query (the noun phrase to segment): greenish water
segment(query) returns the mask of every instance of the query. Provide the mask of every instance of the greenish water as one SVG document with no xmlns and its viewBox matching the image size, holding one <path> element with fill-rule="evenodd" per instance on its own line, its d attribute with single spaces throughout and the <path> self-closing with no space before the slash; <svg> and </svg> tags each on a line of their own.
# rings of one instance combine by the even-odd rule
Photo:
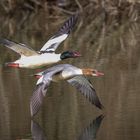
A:
<svg viewBox="0 0 140 140">
<path fill-rule="evenodd" d="M 139 61 L 140 47 L 139 48 L 140 40 L 140 25 L 137 23 L 128 21 L 114 28 L 112 25 L 104 25 L 98 18 L 88 24 L 87 23 L 77 30 L 75 29 L 66 41 L 60 47 L 57 52 L 60 52 L 64 50 L 79 50 L 83 57 L 75 59 L 70 59 L 63 62 L 64 63 L 69 63 L 81 67 L 88 67 L 95 68 L 105 73 L 105 76 L 97 78 L 89 77 L 95 88 L 105 108 L 102 112 L 92 105 L 82 96 L 78 92 L 75 88 L 71 87 L 68 83 L 62 82 L 58 84 L 52 83 L 48 90 L 48 94 L 44 100 L 44 103 L 41 109 L 34 119 L 36 121 L 31 123 L 29 106 L 30 98 L 35 87 L 36 79 L 30 75 L 36 72 L 36 70 L 18 69 L 7 68 L 3 64 L 6 62 L 12 61 L 18 58 L 18 55 L 12 51 L 0 45 L 0 113 L 1 111 L 0 120 L 0 139 L 5 140 L 32 139 L 32 136 L 35 140 L 36 135 L 40 135 L 42 136 L 36 139 L 59 140 L 91 140 L 95 139 L 95 134 L 97 140 L 132 140 L 130 139 L 139 140 L 140 138 L 140 90 L 140 65 Z M 18 30 L 13 28 L 15 24 L 7 26 L 12 26 L 13 31 L 9 30 L 6 25 L 1 31 L 0 36 L 3 37 L 7 37 L 12 40 L 30 45 L 34 49 L 39 50 L 49 37 L 51 37 L 64 21 L 59 21 L 51 25 L 47 24 L 51 21 L 46 21 L 45 26 L 46 27 L 45 32 L 38 24 L 33 28 L 30 22 L 28 29 L 26 28 Z M 104 114 L 102 121 L 95 123 L 97 117 L 102 114 Z"/>
</svg>

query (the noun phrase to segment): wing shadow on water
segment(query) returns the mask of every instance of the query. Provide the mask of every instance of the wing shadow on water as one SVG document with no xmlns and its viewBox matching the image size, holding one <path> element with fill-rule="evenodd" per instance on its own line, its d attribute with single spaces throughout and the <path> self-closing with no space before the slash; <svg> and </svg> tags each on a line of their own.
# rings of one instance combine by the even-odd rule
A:
<svg viewBox="0 0 140 140">
<path fill-rule="evenodd" d="M 86 127 L 80 135 L 78 139 L 76 140 L 95 140 L 96 138 L 97 133 L 100 127 L 102 121 L 104 117 L 105 116 L 101 115 L 99 116 L 89 124 L 90 125 Z"/>
<path fill-rule="evenodd" d="M 95 140 L 96 138 L 96 136 L 102 121 L 104 117 L 105 116 L 101 115 L 99 116 L 89 124 L 90 125 L 85 128 L 77 139 L 78 140 Z M 31 129 L 32 139 L 35 140 L 48 140 L 43 130 L 39 124 L 33 120 L 31 120 Z"/>
<path fill-rule="evenodd" d="M 44 132 L 39 124 L 33 120 L 31 120 L 31 129 L 32 139 L 35 140 L 47 140 L 47 138 Z"/>
</svg>

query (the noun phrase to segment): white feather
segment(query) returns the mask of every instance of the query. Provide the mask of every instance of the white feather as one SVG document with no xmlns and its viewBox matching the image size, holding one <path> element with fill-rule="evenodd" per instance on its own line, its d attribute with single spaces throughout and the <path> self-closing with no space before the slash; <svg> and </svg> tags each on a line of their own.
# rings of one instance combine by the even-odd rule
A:
<svg viewBox="0 0 140 140">
<path fill-rule="evenodd" d="M 40 84 L 43 80 L 43 76 L 41 76 L 38 80 L 36 84 L 36 85 Z"/>
<path fill-rule="evenodd" d="M 69 69 L 62 71 L 62 75 L 64 79 L 66 79 L 72 77 L 76 75 L 82 75 L 82 70 L 78 68 L 74 69 Z"/>
<path fill-rule="evenodd" d="M 40 51 L 44 51 L 52 45 L 56 43 L 60 43 L 61 42 L 67 38 L 68 34 L 63 34 L 63 35 L 53 38 L 49 40 L 48 39 L 48 43 L 47 41 L 43 47 L 42 47 Z M 55 49 L 54 47 L 53 50 Z M 50 48 L 50 50 L 51 50 L 51 49 Z"/>
</svg>

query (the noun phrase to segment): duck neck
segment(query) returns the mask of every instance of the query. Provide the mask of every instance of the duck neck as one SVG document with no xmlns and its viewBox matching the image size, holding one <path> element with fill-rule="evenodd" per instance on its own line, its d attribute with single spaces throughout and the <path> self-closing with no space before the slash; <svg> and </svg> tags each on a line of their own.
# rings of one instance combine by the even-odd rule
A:
<svg viewBox="0 0 140 140">
<path fill-rule="evenodd" d="M 80 69 L 76 69 L 74 70 L 70 71 L 72 70 L 68 71 L 63 71 L 62 74 L 63 79 L 68 79 L 74 77 L 74 76 L 83 75 L 82 70 Z"/>
<path fill-rule="evenodd" d="M 83 76 L 84 75 L 92 75 L 93 73 L 93 69 L 82 69 Z"/>
<path fill-rule="evenodd" d="M 62 60 L 66 59 L 65 54 L 64 56 L 62 52 L 60 55 L 60 60 Z"/>
<path fill-rule="evenodd" d="M 61 58 L 61 54 L 56 54 L 60 62 L 60 60 L 63 60 Z"/>
</svg>

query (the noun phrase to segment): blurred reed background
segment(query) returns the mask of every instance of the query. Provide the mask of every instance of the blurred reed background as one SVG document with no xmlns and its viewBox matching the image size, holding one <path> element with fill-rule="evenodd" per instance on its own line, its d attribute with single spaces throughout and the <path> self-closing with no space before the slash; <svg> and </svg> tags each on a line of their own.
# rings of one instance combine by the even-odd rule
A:
<svg viewBox="0 0 140 140">
<path fill-rule="evenodd" d="M 140 0 L 19 0 L 0 0 L 0 37 L 10 39 L 14 41 L 21 42 L 26 44 L 37 50 L 40 50 L 41 46 L 59 29 L 65 20 L 78 11 L 80 15 L 78 22 L 76 26 L 69 37 L 57 51 L 68 50 L 78 50 L 84 56 L 79 59 L 66 60 L 64 63 L 68 62 L 80 67 L 94 67 L 104 72 L 105 76 L 98 79 L 91 79 L 104 106 L 106 115 L 102 128 L 98 137 L 99 139 L 110 140 L 110 139 L 117 140 L 133 139 L 138 140 L 140 139 L 139 130 L 140 132 L 140 108 L 139 110 L 140 102 L 140 90 L 139 86 L 140 82 L 140 64 L 139 60 L 140 48 Z M 0 121 L 0 133 L 3 139 L 7 136 L 7 140 L 17 136 L 24 137 L 30 130 L 29 121 L 30 123 L 29 101 L 35 86 L 36 80 L 29 76 L 33 71 L 5 68 L 2 64 L 14 60 L 18 57 L 17 54 L 4 47 L 0 46 L 0 100 L 1 106 L 0 110 L 1 114 Z M 68 139 L 72 140 L 82 128 L 84 121 L 88 121 L 95 115 L 97 110 L 89 103 L 84 100 L 74 89 L 64 82 L 59 84 L 52 84 L 49 90 L 48 96 L 45 100 L 44 105 L 38 115 L 40 120 L 50 139 L 56 140 L 55 137 L 62 140 Z M 65 128 L 68 130 L 64 133 Z"/>
<path fill-rule="evenodd" d="M 65 21 L 66 17 L 76 13 L 78 10 L 81 14 L 81 19 L 80 19 L 75 32 L 73 36 L 74 43 L 78 50 L 82 46 L 80 45 L 86 46 L 87 51 L 91 46 L 94 46 L 96 57 L 99 57 L 102 52 L 107 53 L 113 53 L 111 49 L 115 47 L 117 51 L 124 51 L 129 48 L 124 47 L 129 45 L 126 44 L 132 44 L 128 46 L 130 46 L 134 43 L 139 43 L 137 39 L 135 39 L 139 37 L 137 33 L 135 33 L 138 29 L 139 24 L 134 24 L 139 22 L 140 14 L 140 1 L 136 0 L 90 0 L 86 1 L 82 0 L 23 0 L 20 1 L 16 0 L 0 0 L 0 24 L 1 26 L 0 31 L 1 37 L 4 37 L 12 39 L 18 42 L 27 42 L 31 46 L 32 46 L 36 49 L 40 48 L 35 48 L 39 45 L 44 45 L 40 44 L 39 40 L 43 40 L 44 43 L 47 37 L 52 35 L 51 32 L 55 32 L 59 26 Z M 111 47 L 112 45 L 111 39 L 112 37 L 115 46 Z M 122 37 L 121 35 L 126 33 L 127 37 Z M 133 40 L 129 40 L 130 37 Z M 80 37 L 77 36 L 80 34 Z M 116 46 L 120 46 L 119 48 Z M 7 56 L 6 54 L 3 56 Z"/>
</svg>

